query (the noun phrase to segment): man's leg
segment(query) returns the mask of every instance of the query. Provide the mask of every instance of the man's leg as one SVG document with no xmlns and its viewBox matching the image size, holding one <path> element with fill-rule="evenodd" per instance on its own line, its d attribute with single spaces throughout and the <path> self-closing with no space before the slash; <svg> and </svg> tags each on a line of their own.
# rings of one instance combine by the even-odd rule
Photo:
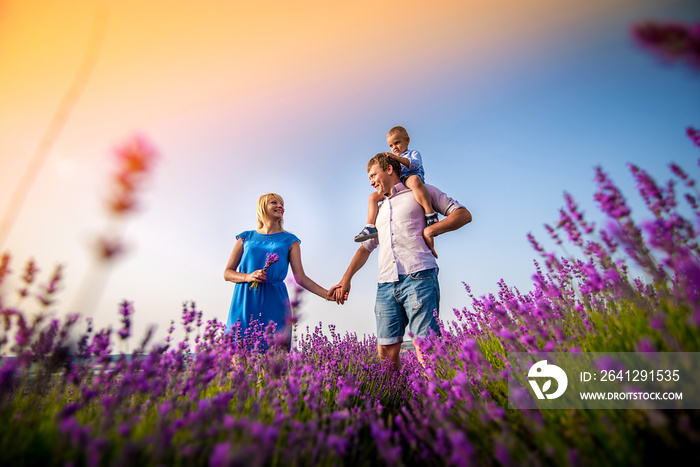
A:
<svg viewBox="0 0 700 467">
<path fill-rule="evenodd" d="M 381 360 L 388 360 L 393 363 L 394 367 L 396 370 L 400 369 L 400 358 L 401 342 L 389 345 L 378 345 L 378 354 Z"/>
<path fill-rule="evenodd" d="M 417 342 L 414 339 L 413 343 L 415 351 L 416 356 L 422 366 L 425 366 L 425 364 L 422 352 Z"/>
<path fill-rule="evenodd" d="M 439 310 L 440 291 L 437 276 L 437 268 L 410 274 L 402 283 L 400 297 L 407 314 L 409 331 L 414 337 L 429 337 L 432 333 L 439 334 L 439 327 L 433 313 Z M 417 358 L 423 365 L 424 361 L 422 353 L 414 340 Z"/>
<path fill-rule="evenodd" d="M 399 285 L 398 281 L 393 283 L 382 283 L 378 284 L 375 306 L 375 314 L 377 331 L 378 354 L 381 360 L 388 359 L 393 363 L 396 370 L 400 369 L 400 360 L 399 355 L 407 321 L 406 313 L 403 308 L 394 295 L 395 290 Z"/>
</svg>

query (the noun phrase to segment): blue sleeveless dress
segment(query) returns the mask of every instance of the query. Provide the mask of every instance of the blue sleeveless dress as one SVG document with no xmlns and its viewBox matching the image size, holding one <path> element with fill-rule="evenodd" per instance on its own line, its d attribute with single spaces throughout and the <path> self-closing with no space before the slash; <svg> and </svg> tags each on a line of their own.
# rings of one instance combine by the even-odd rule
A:
<svg viewBox="0 0 700 467">
<path fill-rule="evenodd" d="M 230 333 L 231 326 L 240 320 L 240 327 L 241 337 L 253 320 L 260 322 L 264 327 L 271 321 L 277 323 L 276 333 L 285 331 L 286 321 L 291 312 L 289 297 L 284 280 L 287 275 L 289 267 L 289 251 L 292 243 L 301 241 L 294 235 L 287 232 L 281 232 L 273 234 L 261 234 L 253 230 L 240 233 L 236 238 L 243 240 L 243 252 L 238 270 L 242 273 L 251 273 L 265 266 L 267 254 L 276 253 L 280 259 L 266 270 L 267 280 L 259 284 L 257 290 L 250 289 L 251 283 L 236 283 L 227 320 L 227 329 Z"/>
</svg>

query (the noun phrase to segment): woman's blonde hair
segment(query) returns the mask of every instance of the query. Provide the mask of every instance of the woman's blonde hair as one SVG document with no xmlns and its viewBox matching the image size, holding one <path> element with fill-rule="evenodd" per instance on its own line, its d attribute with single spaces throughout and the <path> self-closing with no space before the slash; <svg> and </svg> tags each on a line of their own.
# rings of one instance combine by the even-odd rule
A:
<svg viewBox="0 0 700 467">
<path fill-rule="evenodd" d="M 257 215 L 258 229 L 262 228 L 267 217 L 266 213 L 266 209 L 267 205 L 272 198 L 276 199 L 284 206 L 284 201 L 282 197 L 275 193 L 268 193 L 261 196 L 258 201 L 256 213 Z M 279 228 L 284 232 L 283 223 L 283 219 L 279 219 Z"/>
</svg>

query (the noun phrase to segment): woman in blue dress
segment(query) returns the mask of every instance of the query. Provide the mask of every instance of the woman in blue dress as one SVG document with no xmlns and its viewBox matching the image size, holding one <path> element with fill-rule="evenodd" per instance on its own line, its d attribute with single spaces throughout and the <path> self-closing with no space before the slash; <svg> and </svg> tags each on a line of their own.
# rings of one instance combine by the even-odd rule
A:
<svg viewBox="0 0 700 467">
<path fill-rule="evenodd" d="M 227 331 L 239 321 L 241 337 L 254 319 L 264 327 L 271 321 L 276 323 L 276 342 L 289 348 L 291 344 L 291 329 L 288 322 L 291 314 L 291 309 L 287 289 L 284 281 L 290 265 L 296 282 L 305 289 L 327 300 L 329 292 L 306 276 L 302 266 L 300 246 L 300 239 L 283 229 L 284 202 L 281 196 L 274 193 L 268 193 L 259 198 L 257 206 L 258 229 L 242 232 L 238 236 L 224 273 L 225 280 L 235 283 L 235 287 L 227 321 Z M 276 253 L 278 260 L 265 268 L 268 256 Z M 257 286 L 251 287 L 254 282 L 258 282 Z"/>
</svg>

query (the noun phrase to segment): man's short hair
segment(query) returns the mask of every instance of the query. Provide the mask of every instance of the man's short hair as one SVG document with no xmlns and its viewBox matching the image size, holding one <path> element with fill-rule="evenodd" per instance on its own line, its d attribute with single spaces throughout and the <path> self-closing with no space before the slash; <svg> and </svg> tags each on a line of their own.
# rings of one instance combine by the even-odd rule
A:
<svg viewBox="0 0 700 467">
<path fill-rule="evenodd" d="M 368 161 L 367 167 L 368 173 L 373 165 L 378 164 L 382 171 L 386 171 L 390 165 L 392 166 L 397 176 L 400 176 L 401 170 L 401 165 L 399 162 L 383 153 L 378 153 Z"/>
<path fill-rule="evenodd" d="M 401 136 L 406 138 L 409 137 L 407 130 L 404 127 L 400 126 L 396 126 L 389 130 L 387 134 L 388 137 L 393 135 L 398 134 Z"/>
</svg>

